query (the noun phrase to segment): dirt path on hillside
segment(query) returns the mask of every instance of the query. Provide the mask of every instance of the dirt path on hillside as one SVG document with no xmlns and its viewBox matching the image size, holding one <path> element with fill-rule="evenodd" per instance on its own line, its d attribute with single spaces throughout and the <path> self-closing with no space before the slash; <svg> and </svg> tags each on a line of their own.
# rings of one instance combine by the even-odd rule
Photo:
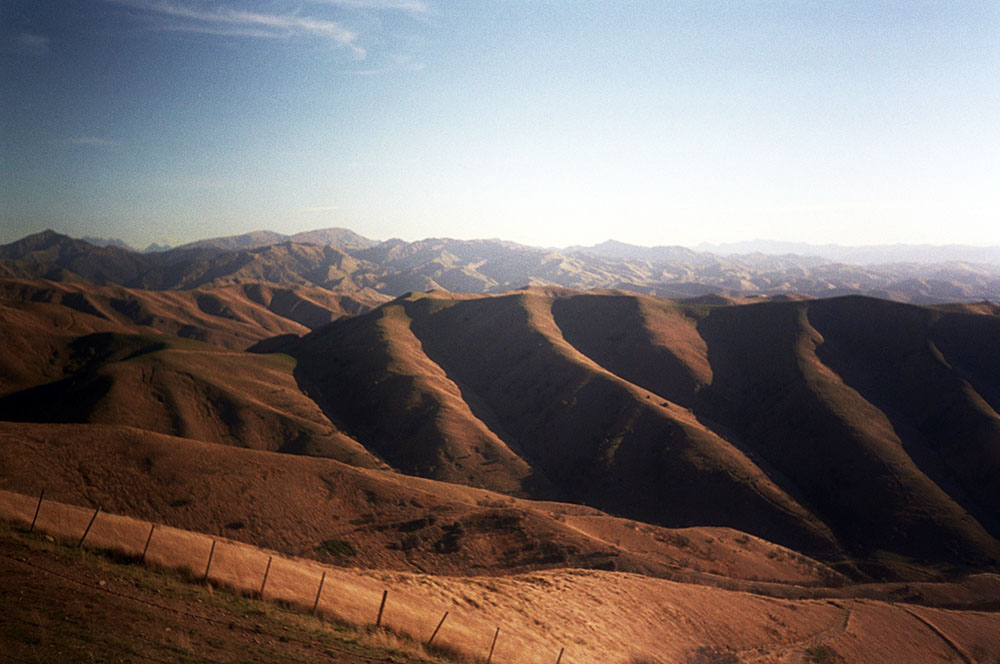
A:
<svg viewBox="0 0 1000 664">
<path fill-rule="evenodd" d="M 935 624 L 909 607 L 901 607 L 903 611 L 915 618 L 941 639 L 961 660 L 965 664 L 976 664 L 975 660 L 957 643 Z"/>
</svg>

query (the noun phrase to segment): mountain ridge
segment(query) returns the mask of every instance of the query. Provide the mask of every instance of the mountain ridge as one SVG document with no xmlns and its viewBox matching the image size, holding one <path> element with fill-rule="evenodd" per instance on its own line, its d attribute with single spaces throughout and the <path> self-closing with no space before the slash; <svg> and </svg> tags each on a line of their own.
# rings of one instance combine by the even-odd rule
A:
<svg viewBox="0 0 1000 664">
<path fill-rule="evenodd" d="M 0 360 L 0 419 L 25 423 L 124 424 L 154 433 L 192 438 L 227 447 L 251 447 L 285 455 L 322 456 L 530 498 L 589 504 L 613 515 L 668 527 L 723 526 L 741 530 L 834 564 L 862 566 L 850 574 L 907 574 L 891 556 L 937 565 L 990 569 L 1000 558 L 1000 465 L 1000 364 L 1000 319 L 995 308 L 982 305 L 917 306 L 867 298 L 678 301 L 624 292 L 535 287 L 499 294 L 410 293 L 376 307 L 305 327 L 269 310 L 273 327 L 250 327 L 267 312 L 249 296 L 270 286 L 259 283 L 192 291 L 146 292 L 81 284 L 0 280 L 0 331 L 12 352 Z"/>
<path fill-rule="evenodd" d="M 574 247 L 564 250 L 539 249 L 501 240 L 460 240 L 433 238 L 411 242 L 395 239 L 377 243 L 346 229 L 326 229 L 287 236 L 268 231 L 205 240 L 160 252 L 142 254 L 117 247 L 99 247 L 48 231 L 0 247 L 0 276 L 114 284 L 128 287 L 166 290 L 258 281 L 283 285 L 316 286 L 343 293 L 359 293 L 374 304 L 382 297 L 395 297 L 406 292 L 441 289 L 453 292 L 498 293 L 529 285 L 548 285 L 579 289 L 619 289 L 674 298 L 710 295 L 772 297 L 789 293 L 820 297 L 859 294 L 920 304 L 1000 300 L 1000 261 L 977 263 L 955 260 L 934 263 L 881 261 L 870 265 L 843 263 L 813 256 L 753 253 L 725 256 L 678 247 L 639 247 L 611 240 L 593 247 Z"/>
</svg>

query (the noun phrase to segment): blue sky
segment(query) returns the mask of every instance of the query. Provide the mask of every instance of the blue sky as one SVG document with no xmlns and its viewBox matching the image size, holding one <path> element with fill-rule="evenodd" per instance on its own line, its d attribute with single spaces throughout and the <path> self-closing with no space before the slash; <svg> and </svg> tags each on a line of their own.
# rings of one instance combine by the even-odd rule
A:
<svg viewBox="0 0 1000 664">
<path fill-rule="evenodd" d="M 1000 2 L 669 1 L 411 0 L 0 0 L 0 243 L 49 227 L 76 236 L 115 236 L 138 246 L 265 229 L 286 232 L 341 225 L 373 238 L 498 237 L 535 245 L 564 246 L 615 239 L 646 245 L 770 239 L 849 244 L 904 242 L 1000 244 Z"/>
</svg>

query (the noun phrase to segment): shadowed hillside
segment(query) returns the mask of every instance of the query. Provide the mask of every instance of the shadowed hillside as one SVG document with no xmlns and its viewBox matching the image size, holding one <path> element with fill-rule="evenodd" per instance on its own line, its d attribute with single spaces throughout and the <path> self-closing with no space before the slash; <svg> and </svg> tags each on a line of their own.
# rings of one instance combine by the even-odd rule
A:
<svg viewBox="0 0 1000 664">
<path fill-rule="evenodd" d="M 192 290 L 153 291 L 10 279 L 0 281 L 0 333 L 9 351 L 0 358 L 0 420 L 123 426 L 233 447 L 324 457 L 532 498 L 585 504 L 621 517 L 669 527 L 715 526 L 735 528 L 840 566 L 846 574 L 911 577 L 992 568 L 1000 557 L 998 533 L 1000 458 L 1000 318 L 992 304 L 921 307 L 859 297 L 818 300 L 790 296 L 769 301 L 712 297 L 678 301 L 621 292 L 531 288 L 498 295 L 408 294 L 373 310 L 328 290 L 254 282 Z"/>
<path fill-rule="evenodd" d="M 309 399 L 299 391 L 293 378 L 294 360 L 283 355 L 251 355 L 227 352 L 197 342 L 172 340 L 168 337 L 126 336 L 105 333 L 81 336 L 68 345 L 64 373 L 67 377 L 0 396 L 0 420 L 30 422 L 66 422 L 126 425 L 157 432 L 234 446 L 335 458 L 361 466 L 378 467 L 383 465 L 356 441 L 338 431 Z"/>
<path fill-rule="evenodd" d="M 826 566 L 797 553 L 731 529 L 713 528 L 666 529 L 615 518 L 584 506 L 517 499 L 484 490 L 347 465 L 337 461 L 233 448 L 155 434 L 130 427 L 0 423 L 0 488 L 35 495 L 44 488 L 47 498 L 81 505 L 100 504 L 105 510 L 235 539 L 294 555 L 347 566 L 465 575 L 498 574 L 557 567 L 612 569 L 744 589 L 750 581 L 813 586 L 844 583 L 844 578 Z"/>
<path fill-rule="evenodd" d="M 996 397 L 995 361 L 991 359 L 990 315 L 923 308 L 864 299 L 786 301 L 737 306 L 689 305 L 640 296 L 532 290 L 494 297 L 473 298 L 437 293 L 407 296 L 364 316 L 334 323 L 285 348 L 300 359 L 301 375 L 329 416 L 400 469 L 439 478 L 506 489 L 486 482 L 531 467 L 532 483 L 519 485 L 523 492 L 593 505 L 618 514 L 667 525 L 726 524 L 804 550 L 829 556 L 843 547 L 852 555 L 892 567 L 900 555 L 918 560 L 990 565 L 997 559 L 994 490 L 997 416 L 988 402 Z M 988 336 L 955 360 L 978 367 L 972 352 L 983 355 L 982 369 L 957 369 L 941 356 L 940 347 L 967 348 L 978 324 Z M 418 455 L 394 442 L 423 440 Z M 483 450 L 500 448 L 504 456 L 484 457 Z M 934 347 L 922 361 L 913 349 Z M 877 357 L 891 348 L 900 357 Z"/>
</svg>

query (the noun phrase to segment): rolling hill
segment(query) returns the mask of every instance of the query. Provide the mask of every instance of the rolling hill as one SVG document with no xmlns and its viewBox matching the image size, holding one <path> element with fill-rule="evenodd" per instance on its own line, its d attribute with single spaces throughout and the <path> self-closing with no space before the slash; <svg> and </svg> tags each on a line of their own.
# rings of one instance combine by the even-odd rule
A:
<svg viewBox="0 0 1000 664">
<path fill-rule="evenodd" d="M 616 570 L 738 588 L 770 583 L 777 587 L 841 585 L 846 577 L 827 565 L 775 544 L 726 528 L 668 529 L 613 517 L 591 508 L 570 504 L 519 499 L 485 490 L 344 464 L 337 460 L 232 447 L 152 433 L 137 428 L 102 424 L 26 424 L 0 423 L 0 458 L 5 469 L 0 488 L 35 495 L 44 488 L 46 498 L 81 505 L 99 504 L 105 510 L 252 543 L 290 555 L 370 569 L 413 571 L 454 575 L 498 575 L 561 567 Z"/>
<path fill-rule="evenodd" d="M 292 236 L 263 233 L 207 241 L 151 255 L 46 233 L 0 248 L 0 491 L 21 504 L 38 495 L 228 539 L 361 572 L 344 573 L 426 597 L 471 598 L 495 621 L 508 615 L 533 634 L 531 604 L 550 617 L 601 611 L 608 623 L 642 616 L 634 638 L 648 639 L 635 662 L 663 660 L 664 624 L 683 626 L 684 637 L 668 637 L 673 653 L 690 661 L 768 661 L 833 652 L 878 659 L 904 625 L 912 643 L 892 646 L 893 653 L 926 650 L 967 660 L 985 653 L 1000 552 L 1000 306 L 973 298 L 995 287 L 988 266 L 945 266 L 893 267 L 890 273 L 793 256 L 722 257 L 665 246 L 640 252 L 618 242 L 560 252 L 495 241 L 372 242 L 339 228 Z M 718 632 L 731 614 L 719 602 L 746 607 L 782 607 L 784 624 L 744 617 L 744 632 Z M 549 601 L 538 579 L 571 590 L 572 606 Z M 612 659 L 627 651 L 626 639 L 599 646 Z M 956 293 L 954 304 L 915 305 L 900 300 L 934 301 Z M 890 284 L 892 300 L 861 296 Z M 602 643 L 584 623 L 577 638 Z"/>
<path fill-rule="evenodd" d="M 540 286 L 496 295 L 412 293 L 372 309 L 336 310 L 338 295 L 317 287 L 248 282 L 193 289 L 154 291 L 72 282 L 2 279 L 1 332 L 10 351 L 0 359 L 0 419 L 9 422 L 115 426 L 225 446 L 298 456 L 316 456 L 534 499 L 586 505 L 617 517 L 669 528 L 731 527 L 822 560 L 854 578 L 934 575 L 965 569 L 992 569 L 1000 557 L 998 530 L 1000 318 L 994 305 L 917 306 L 861 297 L 669 300 L 619 291 L 580 291 Z M 17 484 L 19 474 L 8 469 L 7 480 Z"/>
<path fill-rule="evenodd" d="M 509 491 L 512 481 L 524 495 L 580 502 L 631 518 L 672 526 L 727 525 L 827 558 L 842 550 L 868 560 L 898 556 L 990 566 L 997 558 L 995 486 L 999 418 L 995 412 L 997 320 L 995 314 L 930 309 L 861 298 L 772 302 L 743 305 L 689 305 L 634 295 L 533 289 L 499 296 L 473 297 L 437 293 L 408 295 L 367 314 L 331 324 L 281 347 L 299 360 L 304 383 L 316 386 L 314 397 L 331 419 L 403 471 Z"/>
</svg>

